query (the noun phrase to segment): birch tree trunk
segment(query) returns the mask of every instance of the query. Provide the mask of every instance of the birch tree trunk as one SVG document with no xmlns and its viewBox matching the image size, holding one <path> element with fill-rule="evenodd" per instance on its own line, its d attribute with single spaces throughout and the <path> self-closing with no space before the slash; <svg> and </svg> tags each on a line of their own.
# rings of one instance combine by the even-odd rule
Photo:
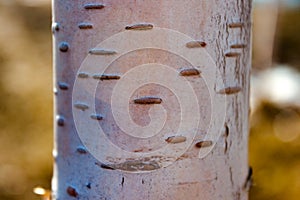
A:
<svg viewBox="0 0 300 200">
<path fill-rule="evenodd" d="M 142 199 L 152 200 L 161 199 L 248 199 L 248 125 L 249 103 L 249 76 L 251 57 L 251 0 L 218 0 L 206 1 L 194 0 L 184 1 L 166 0 L 146 1 L 140 0 L 114 1 L 85 0 L 81 1 L 65 0 L 53 0 L 54 69 L 55 99 L 55 146 L 53 151 L 55 163 L 52 185 L 53 198 L 58 200 L 79 199 L 135 200 Z"/>
</svg>

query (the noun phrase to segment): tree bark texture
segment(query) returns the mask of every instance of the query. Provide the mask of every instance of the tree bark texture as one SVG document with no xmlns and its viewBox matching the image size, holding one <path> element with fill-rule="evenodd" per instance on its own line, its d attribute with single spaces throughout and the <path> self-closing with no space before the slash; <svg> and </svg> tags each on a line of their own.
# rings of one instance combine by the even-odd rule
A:
<svg viewBox="0 0 300 200">
<path fill-rule="evenodd" d="M 52 29 L 54 41 L 55 146 L 53 153 L 55 164 L 52 184 L 53 198 L 58 200 L 79 199 L 135 200 L 180 199 L 248 199 L 248 126 L 249 104 L 249 78 L 251 59 L 251 0 L 191 0 L 187 1 L 165 0 L 146 1 L 142 0 L 53 0 L 53 16 Z"/>
</svg>

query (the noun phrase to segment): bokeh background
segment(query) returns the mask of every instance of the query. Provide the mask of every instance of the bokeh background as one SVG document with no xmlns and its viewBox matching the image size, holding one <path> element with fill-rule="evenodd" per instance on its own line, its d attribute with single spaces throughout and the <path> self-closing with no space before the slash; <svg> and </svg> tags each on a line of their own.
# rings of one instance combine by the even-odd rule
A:
<svg viewBox="0 0 300 200">
<path fill-rule="evenodd" d="M 40 186 L 49 189 L 52 173 L 52 148 L 53 144 L 52 111 L 53 104 L 52 95 L 52 58 L 50 25 L 51 21 L 51 0 L 0 0 L 0 118 L 0 200 L 37 200 L 41 198 L 32 193 L 33 187 Z M 253 65 L 251 83 L 251 104 L 250 151 L 249 162 L 253 169 L 253 186 L 250 192 L 250 199 L 269 200 L 300 200 L 300 63 L 300 0 L 256 0 L 254 5 L 253 54 Z"/>
</svg>

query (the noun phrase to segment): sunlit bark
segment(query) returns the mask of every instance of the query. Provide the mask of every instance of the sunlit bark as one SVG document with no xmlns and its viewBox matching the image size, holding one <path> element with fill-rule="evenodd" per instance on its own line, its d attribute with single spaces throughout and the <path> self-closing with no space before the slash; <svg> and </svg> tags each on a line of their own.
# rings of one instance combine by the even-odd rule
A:
<svg viewBox="0 0 300 200">
<path fill-rule="evenodd" d="M 54 199 L 110 199 L 114 200 L 153 199 L 248 199 L 248 145 L 249 77 L 251 57 L 251 1 L 237 0 L 218 0 L 206 1 L 194 0 L 184 1 L 168 0 L 146 1 L 116 0 L 99 2 L 93 1 L 53 0 L 54 69 L 55 101 L 55 147 L 54 152 L 55 164 L 52 189 Z M 100 126 L 107 137 L 101 136 L 94 127 L 95 123 Z M 106 138 L 115 144 L 103 149 L 106 144 Z M 113 154 L 113 149 L 117 146 L 124 150 Z M 166 146 L 166 154 L 158 151 Z M 136 88 L 131 95 L 129 88 Z"/>
</svg>

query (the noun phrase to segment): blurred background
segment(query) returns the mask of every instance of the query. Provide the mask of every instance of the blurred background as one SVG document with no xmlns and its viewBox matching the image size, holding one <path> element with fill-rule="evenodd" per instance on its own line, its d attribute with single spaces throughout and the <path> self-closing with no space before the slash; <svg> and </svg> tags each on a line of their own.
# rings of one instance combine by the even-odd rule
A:
<svg viewBox="0 0 300 200">
<path fill-rule="evenodd" d="M 40 186 L 49 189 L 52 173 L 52 148 L 53 144 L 52 111 L 52 58 L 50 25 L 51 21 L 51 5 L 50 0 L 0 0 L 0 68 L 1 72 L 0 87 L 0 143 L 0 199 L 7 200 L 37 200 L 41 198 L 32 193 L 33 187 Z M 269 200 L 279 200 L 283 199 L 298 200 L 300 196 L 300 67 L 300 0 L 256 0 L 254 4 L 253 49 L 253 65 L 251 81 L 251 99 L 250 156 L 249 161 L 254 170 L 253 181 L 253 186 L 250 192 L 250 199 Z"/>
</svg>

